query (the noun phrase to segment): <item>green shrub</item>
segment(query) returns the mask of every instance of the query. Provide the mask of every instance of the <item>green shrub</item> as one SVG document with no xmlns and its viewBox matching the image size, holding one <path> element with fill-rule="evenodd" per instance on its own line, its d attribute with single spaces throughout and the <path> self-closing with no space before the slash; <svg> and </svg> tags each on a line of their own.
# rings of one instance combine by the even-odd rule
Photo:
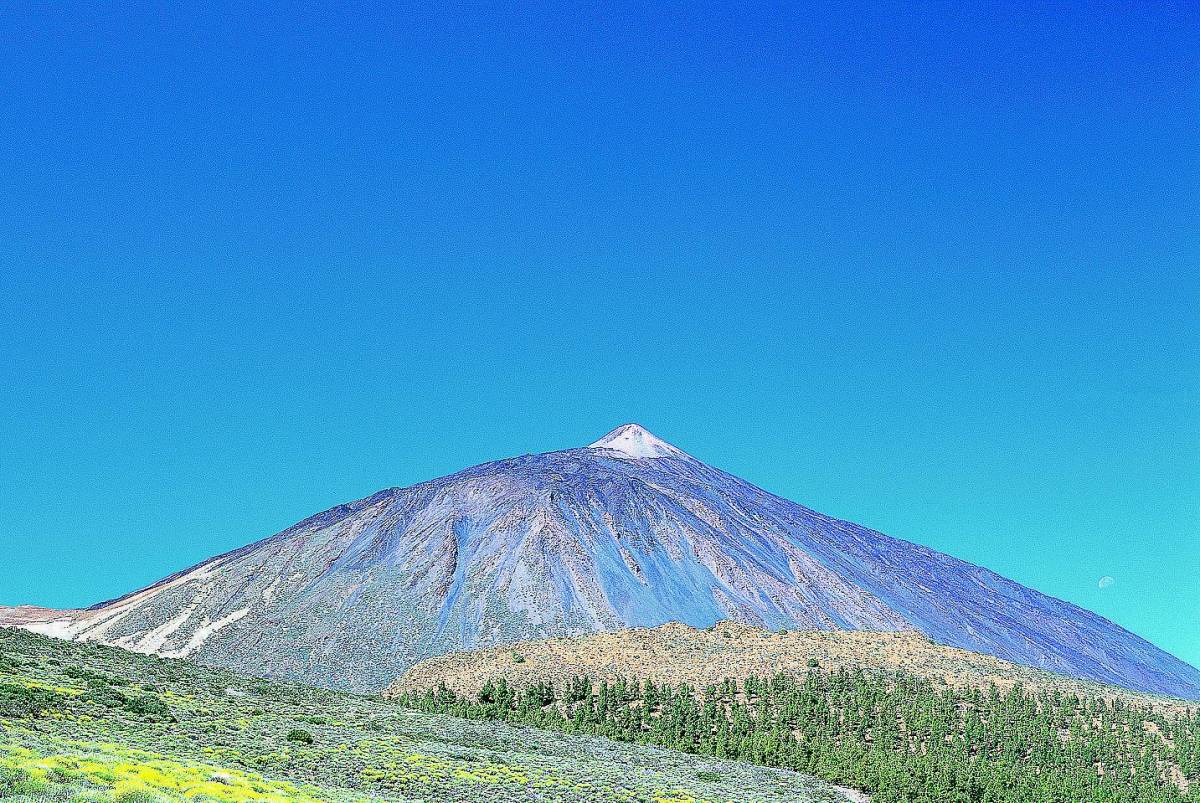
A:
<svg viewBox="0 0 1200 803">
<path fill-rule="evenodd" d="M 131 789 L 122 792 L 115 796 L 114 800 L 118 803 L 158 803 L 163 799 L 149 790 L 141 789 Z"/>
<path fill-rule="evenodd" d="M 699 781 L 716 783 L 722 781 L 723 777 L 719 772 L 708 770 L 700 770 L 695 773 L 696 777 Z"/>
<path fill-rule="evenodd" d="M 73 678 L 87 681 L 89 685 L 94 687 L 105 686 L 125 686 L 129 685 L 129 681 L 125 679 L 108 675 L 83 668 L 75 666 L 69 666 L 63 670 L 63 674 Z"/>
<path fill-rule="evenodd" d="M 51 690 L 36 688 L 29 688 L 16 684 L 0 683 L 0 717 L 17 718 L 29 718 L 39 716 L 43 710 L 55 711 L 61 709 L 67 701 L 67 697 Z"/>
<path fill-rule="evenodd" d="M 293 729 L 287 735 L 287 740 L 293 742 L 307 744 L 313 744 L 315 740 L 311 733 L 303 730 Z"/>
<path fill-rule="evenodd" d="M 816 668 L 820 666 L 819 661 L 815 658 L 809 658 L 806 665 L 810 668 Z"/>
<path fill-rule="evenodd" d="M 155 696 L 132 696 L 124 702 L 124 708 L 127 712 L 151 721 L 162 721 L 171 722 L 175 721 L 170 709 L 162 700 Z"/>
<path fill-rule="evenodd" d="M 22 796 L 35 796 L 44 794 L 48 788 L 48 784 L 43 781 L 34 778 L 25 770 L 18 768 L 12 768 L 0 767 L 0 799 Z"/>
<path fill-rule="evenodd" d="M 81 699 L 95 704 L 114 709 L 123 707 L 129 699 L 123 693 L 106 685 L 89 680 L 90 687 Z"/>
<path fill-rule="evenodd" d="M 512 654 L 512 658 L 514 663 L 524 663 L 526 660 L 524 656 L 514 651 Z"/>
</svg>

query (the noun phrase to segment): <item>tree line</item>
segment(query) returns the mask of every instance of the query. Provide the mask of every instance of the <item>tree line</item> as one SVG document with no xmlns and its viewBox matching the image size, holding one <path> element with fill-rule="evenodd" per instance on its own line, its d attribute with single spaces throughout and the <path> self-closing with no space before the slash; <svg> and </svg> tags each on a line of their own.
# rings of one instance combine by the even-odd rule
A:
<svg viewBox="0 0 1200 803">
<path fill-rule="evenodd" d="M 487 682 L 475 697 L 459 696 L 444 686 L 395 698 L 403 706 L 474 719 L 503 720 L 796 770 L 870 793 L 874 803 L 1098 803 L 1200 801 L 1200 718 L 1197 711 L 1168 715 L 1144 706 L 1042 690 L 955 689 L 903 674 L 882 674 L 844 670 L 728 681 L 702 689 L 630 679 L 595 682 L 587 677 L 574 677 L 559 685 L 542 681 L 517 689 L 503 676 Z"/>
</svg>

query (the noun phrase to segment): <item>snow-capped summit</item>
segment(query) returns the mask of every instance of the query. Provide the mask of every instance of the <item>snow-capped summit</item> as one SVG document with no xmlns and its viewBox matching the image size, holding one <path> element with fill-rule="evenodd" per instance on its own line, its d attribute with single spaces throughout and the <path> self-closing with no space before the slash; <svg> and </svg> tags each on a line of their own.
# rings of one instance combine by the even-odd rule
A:
<svg viewBox="0 0 1200 803">
<path fill-rule="evenodd" d="M 606 449 L 618 452 L 625 457 L 638 458 L 682 457 L 684 453 L 673 446 L 658 438 L 637 423 L 629 423 L 618 427 L 596 441 L 590 444 L 588 448 L 599 449 Z"/>
</svg>

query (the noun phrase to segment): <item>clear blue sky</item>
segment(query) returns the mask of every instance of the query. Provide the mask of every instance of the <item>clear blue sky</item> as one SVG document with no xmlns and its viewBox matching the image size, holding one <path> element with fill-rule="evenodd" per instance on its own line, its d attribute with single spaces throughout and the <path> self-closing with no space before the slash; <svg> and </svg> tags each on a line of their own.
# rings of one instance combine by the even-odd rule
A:
<svg viewBox="0 0 1200 803">
<path fill-rule="evenodd" d="M 1042 6 L 960 4 L 709 6 L 687 3 L 630 9 L 526 6 L 519 12 L 357 5 L 302 15 L 272 7 L 116 9 L 104 4 L 37 13 L 11 8 L 0 25 L 0 604 L 88 605 L 269 533 L 337 503 L 507 455 L 581 445 L 631 419 L 705 460 L 810 506 L 955 554 L 1092 609 L 1200 665 L 1200 14 L 1186 3 Z"/>
</svg>

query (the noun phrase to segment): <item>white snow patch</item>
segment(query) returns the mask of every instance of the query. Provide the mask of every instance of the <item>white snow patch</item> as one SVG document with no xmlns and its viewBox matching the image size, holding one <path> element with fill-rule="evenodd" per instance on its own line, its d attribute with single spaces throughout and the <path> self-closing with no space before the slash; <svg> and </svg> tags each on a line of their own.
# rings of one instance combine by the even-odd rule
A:
<svg viewBox="0 0 1200 803">
<path fill-rule="evenodd" d="M 197 609 L 204 595 L 200 595 L 190 604 L 186 606 L 174 617 L 158 627 L 151 630 L 140 636 L 133 636 L 118 640 L 118 645 L 140 653 L 148 654 L 156 652 L 163 647 L 169 637 L 182 627 Z M 137 643 L 124 643 L 128 641 Z"/>
<path fill-rule="evenodd" d="M 198 568 L 193 572 L 179 578 L 179 581 L 201 580 L 206 579 L 216 574 L 217 570 L 222 567 L 225 561 L 218 559 L 205 564 Z"/>
<path fill-rule="evenodd" d="M 250 608 L 244 608 L 233 612 L 215 621 L 211 621 L 206 617 L 201 625 L 193 634 L 188 644 L 179 650 L 171 651 L 164 651 L 160 654 L 166 657 L 184 658 L 198 650 L 211 636 L 225 627 L 239 620 L 249 613 Z"/>
<path fill-rule="evenodd" d="M 145 632 L 131 634 L 115 640 L 113 644 L 139 653 L 148 654 L 159 652 L 166 643 L 192 616 L 203 604 L 211 593 L 213 588 L 213 582 L 203 582 L 212 578 L 223 564 L 222 560 L 214 560 L 192 572 L 147 593 L 140 594 L 117 607 L 131 606 L 135 602 L 139 604 L 164 590 L 199 581 L 195 587 L 195 593 L 190 602 L 186 605 L 173 617 L 157 627 Z M 91 638 L 93 634 L 89 633 L 83 638 Z"/>
<path fill-rule="evenodd" d="M 19 626 L 28 631 L 63 640 L 72 640 L 77 631 L 86 627 L 88 623 L 70 619 L 57 619 L 52 621 L 23 623 Z"/>
<path fill-rule="evenodd" d="M 268 605 L 273 601 L 276 591 L 282 580 L 282 576 L 279 576 L 266 588 L 261 592 L 264 603 Z"/>
<path fill-rule="evenodd" d="M 643 458 L 679 457 L 685 455 L 680 450 L 658 438 L 638 424 L 625 424 L 612 431 L 600 439 L 590 444 L 588 448 L 603 449 L 619 452 L 624 457 L 637 459 Z"/>
<path fill-rule="evenodd" d="M 135 610 L 133 606 L 119 608 L 106 617 L 102 617 L 97 621 L 91 621 L 73 637 L 82 642 L 93 641 L 99 641 L 104 634 L 116 624 Z"/>
</svg>

